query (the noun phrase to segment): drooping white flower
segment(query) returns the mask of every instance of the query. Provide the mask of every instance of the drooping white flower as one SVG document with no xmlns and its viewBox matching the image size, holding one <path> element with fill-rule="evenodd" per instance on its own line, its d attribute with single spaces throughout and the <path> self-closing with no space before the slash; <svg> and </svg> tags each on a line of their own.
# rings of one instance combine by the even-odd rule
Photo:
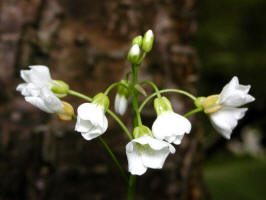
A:
<svg viewBox="0 0 266 200">
<path fill-rule="evenodd" d="M 165 140 L 170 143 L 175 143 L 173 144 L 179 145 L 186 132 L 188 135 L 191 129 L 191 124 L 188 119 L 176 113 L 174 113 L 170 102 L 166 97 L 160 97 L 155 99 L 154 104 L 155 109 L 157 113 L 157 117 L 153 124 L 152 129 L 153 134 L 155 138 L 162 140 Z"/>
<path fill-rule="evenodd" d="M 50 113 L 57 113 L 64 112 L 62 102 L 55 96 L 53 92 L 51 92 L 48 88 L 44 87 L 40 88 L 31 88 L 30 91 L 28 86 L 26 89 L 24 87 L 24 92 L 26 91 L 28 95 L 26 96 L 25 94 L 25 101 L 32 104 L 33 105 L 45 112 Z M 20 89 L 19 87 L 18 90 Z"/>
<path fill-rule="evenodd" d="M 16 89 L 18 91 L 24 96 L 26 101 L 31 104 L 48 113 L 52 113 L 63 112 L 63 105 L 62 103 L 51 90 L 55 87 L 56 91 L 58 91 L 62 94 L 68 89 L 68 85 L 60 81 L 56 81 L 52 80 L 50 74 L 49 70 L 46 66 L 38 65 L 33 66 L 29 66 L 30 70 L 20 70 L 20 74 L 25 83 L 19 84 Z M 63 83 L 65 85 L 62 87 Z"/>
<path fill-rule="evenodd" d="M 248 94 L 251 86 L 249 85 L 240 85 L 238 79 L 235 75 L 228 84 L 226 84 L 219 95 L 213 95 L 206 98 L 202 103 L 205 113 L 209 114 L 211 122 L 214 128 L 226 138 L 230 139 L 233 129 L 237 126 L 238 120 L 244 117 L 245 113 L 248 109 L 246 108 L 239 108 L 239 107 L 251 102 L 255 100 L 255 98 Z"/>
<path fill-rule="evenodd" d="M 115 97 L 115 112 L 121 115 L 124 115 L 127 109 L 128 104 L 128 100 L 125 96 L 121 96 L 118 92 Z"/>
<path fill-rule="evenodd" d="M 157 169 L 161 169 L 163 166 L 166 159 L 170 152 L 171 154 L 175 153 L 175 148 L 170 144 L 164 141 L 158 140 L 148 135 L 144 135 L 129 142 L 126 146 L 126 153 L 128 161 L 128 169 L 130 173 L 136 175 L 140 175 L 144 174 L 147 170 L 147 168 Z"/>
<path fill-rule="evenodd" d="M 105 111 L 108 107 L 109 103 L 109 101 L 108 97 L 101 93 L 100 93 L 94 97 L 92 103 L 84 103 L 79 106 L 77 110 L 77 120 L 75 128 L 76 131 L 80 132 L 84 139 L 89 140 L 91 140 L 103 134 L 107 129 L 108 125 L 108 121 L 105 115 Z"/>
</svg>

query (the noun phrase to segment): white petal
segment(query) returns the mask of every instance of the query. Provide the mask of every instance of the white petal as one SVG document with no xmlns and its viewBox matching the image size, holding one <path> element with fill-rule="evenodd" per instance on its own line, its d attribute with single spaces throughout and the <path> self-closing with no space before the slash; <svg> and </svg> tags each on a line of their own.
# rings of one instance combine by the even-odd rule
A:
<svg viewBox="0 0 266 200">
<path fill-rule="evenodd" d="M 155 138 L 162 140 L 164 139 L 168 139 L 170 143 L 177 139 L 174 137 L 184 135 L 185 133 L 189 133 L 191 129 L 191 124 L 189 121 L 189 120 L 182 116 L 173 112 L 166 112 L 158 116 L 154 123 L 153 122 L 152 131 L 153 133 Z"/>
<path fill-rule="evenodd" d="M 63 112 L 63 105 L 60 99 L 57 98 L 54 93 L 49 90 L 48 88 L 44 87 L 45 88 L 41 88 L 40 92 L 40 96 L 43 100 L 46 106 L 55 113 L 56 112 Z"/>
<path fill-rule="evenodd" d="M 169 153 L 175 153 L 175 148 L 170 144 L 164 141 L 158 140 L 149 136 L 144 136 L 133 140 L 132 143 L 137 143 L 143 146 L 143 148 L 141 151 L 140 149 L 142 161 L 144 165 L 145 166 L 149 168 L 158 169 L 162 168 L 165 161 Z"/>
<path fill-rule="evenodd" d="M 137 148 L 134 144 L 134 142 L 130 141 L 126 146 L 126 153 L 128 161 L 128 169 L 131 174 L 136 175 L 140 175 L 144 174 L 147 170 L 147 167 L 146 167 L 143 165 L 140 153 L 138 153 L 138 149 Z"/>
<path fill-rule="evenodd" d="M 251 102 L 255 100 L 256 99 L 252 96 L 248 94 L 248 93 L 250 89 L 250 85 L 240 85 L 237 77 L 233 77 L 231 81 L 226 85 L 225 85 L 220 94 L 220 104 L 231 107 L 238 107 Z"/>
<path fill-rule="evenodd" d="M 145 150 L 142 154 L 141 156 L 144 167 L 145 166 L 149 168 L 157 169 L 161 169 L 163 166 L 166 159 L 170 152 L 168 147 L 166 147 L 160 150 L 155 150 L 149 151 L 149 149 Z"/>
<path fill-rule="evenodd" d="M 210 115 L 210 119 L 212 124 L 217 131 L 222 134 L 225 138 L 230 139 L 233 129 L 237 126 L 238 120 L 244 117 L 245 113 L 247 110 L 247 108 L 232 108 L 224 107 L 219 111 Z"/>
<path fill-rule="evenodd" d="M 118 94 L 116 94 L 115 99 L 115 112 L 121 115 L 124 115 L 127 109 L 128 101 L 126 97 L 125 96 L 121 96 Z"/>
<path fill-rule="evenodd" d="M 53 111 L 47 107 L 42 99 L 38 97 L 25 97 L 25 101 L 32 104 L 33 105 L 37 107 L 43 111 L 49 113 L 53 113 Z"/>
<path fill-rule="evenodd" d="M 75 128 L 76 131 L 81 132 L 82 136 L 87 140 L 90 140 L 99 136 L 103 134 L 107 129 L 108 125 L 108 121 L 105 115 L 102 107 L 92 103 L 83 103 L 85 104 L 81 104 L 78 108 L 78 117 Z"/>
<path fill-rule="evenodd" d="M 38 87 L 42 87 L 44 86 L 49 87 L 51 83 L 52 80 L 50 74 L 48 67 L 40 65 L 35 65 L 33 66 L 29 66 L 29 68 L 31 68 L 29 75 L 29 82 L 30 82 L 38 86 Z"/>
</svg>

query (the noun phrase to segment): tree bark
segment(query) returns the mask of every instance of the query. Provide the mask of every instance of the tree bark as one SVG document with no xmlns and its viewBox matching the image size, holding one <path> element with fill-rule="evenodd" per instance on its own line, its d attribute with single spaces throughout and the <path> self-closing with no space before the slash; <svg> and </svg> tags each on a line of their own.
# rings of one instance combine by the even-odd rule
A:
<svg viewBox="0 0 266 200">
<path fill-rule="evenodd" d="M 18 72 L 30 65 L 40 64 L 49 66 L 53 79 L 60 79 L 70 84 L 71 88 L 92 96 L 103 90 L 110 84 L 123 78 L 130 68 L 129 64 L 126 60 L 126 54 L 132 38 L 137 35 L 142 34 L 149 29 L 153 29 L 155 36 L 155 42 L 153 50 L 147 57 L 140 70 L 140 80 L 149 79 L 157 83 L 160 88 L 181 88 L 196 94 L 197 70 L 197 55 L 191 43 L 196 30 L 194 0 L 140 0 L 136 1 L 130 0 L 115 1 L 105 0 L 98 1 L 76 0 L 1 0 L 0 4 L 0 110 L 0 199 L 57 199 L 126 199 L 126 187 L 104 149 L 97 140 L 86 142 L 78 133 L 74 132 L 74 122 L 70 123 L 59 121 L 56 116 L 44 113 L 25 102 L 22 96 L 15 91 L 16 85 L 22 81 Z M 137 199 L 199 200 L 208 198 L 203 183 L 199 162 L 203 152 L 200 143 L 201 132 L 197 130 L 197 124 L 190 135 L 185 136 L 181 145 L 176 146 L 177 152 L 168 158 L 163 170 L 150 170 L 137 180 Z M 109 117 L 109 127 L 104 137 L 127 169 L 125 150 L 127 138 L 120 128 Z M 174 110 L 180 113 L 185 113 L 193 107 L 193 103 L 187 99 L 176 95 L 168 95 L 173 103 Z M 155 118 L 155 113 L 151 102 L 143 113 L 144 124 L 151 125 Z M 77 107 L 82 101 L 68 96 L 66 100 Z M 132 129 L 131 111 L 123 119 Z M 148 93 L 152 91 L 147 88 Z M 189 120 L 194 121 L 193 117 Z"/>
</svg>

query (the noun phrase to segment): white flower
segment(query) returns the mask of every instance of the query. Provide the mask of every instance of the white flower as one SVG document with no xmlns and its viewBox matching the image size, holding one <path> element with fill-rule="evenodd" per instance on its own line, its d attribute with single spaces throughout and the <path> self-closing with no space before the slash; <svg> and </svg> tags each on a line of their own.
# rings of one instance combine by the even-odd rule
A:
<svg viewBox="0 0 266 200">
<path fill-rule="evenodd" d="M 157 169 L 161 169 L 163 166 L 166 159 L 170 152 L 171 154 L 175 153 L 175 148 L 170 144 L 164 141 L 158 140 L 147 135 L 140 137 L 129 142 L 126 146 L 126 153 L 128 161 L 128 169 L 131 174 L 137 175 L 141 175 L 145 173 L 147 169 L 148 168 Z"/>
<path fill-rule="evenodd" d="M 22 78 L 26 83 L 19 84 L 16 89 L 16 90 L 21 92 L 21 93 L 25 98 L 26 101 L 31 104 L 48 113 L 64 112 L 63 111 L 63 105 L 62 103 L 49 88 L 52 86 L 52 80 L 50 75 L 49 70 L 46 66 L 37 65 L 35 66 L 30 66 L 30 70 L 21 70 L 20 74 Z"/>
<path fill-rule="evenodd" d="M 37 65 L 33 66 L 29 66 L 30 70 L 21 70 L 20 72 L 21 78 L 27 83 L 19 84 L 17 90 L 19 87 L 21 92 L 23 96 L 27 95 L 28 96 L 27 86 L 31 87 L 29 84 L 34 86 L 36 88 L 40 88 L 45 87 L 50 88 L 52 85 L 52 81 L 48 67 L 40 65 Z"/>
<path fill-rule="evenodd" d="M 115 112 L 121 115 L 124 115 L 127 109 L 128 101 L 126 97 L 127 96 L 122 95 L 121 96 L 118 92 L 115 97 Z"/>
<path fill-rule="evenodd" d="M 191 124 L 188 119 L 178 114 L 171 111 L 166 111 L 168 112 L 164 112 L 159 115 L 158 116 L 154 123 L 153 122 L 152 130 L 154 137 L 161 140 L 165 140 L 170 143 L 175 143 L 173 144 L 179 145 L 185 133 L 189 133 L 191 129 Z"/>
<path fill-rule="evenodd" d="M 95 138 L 101 135 L 106 131 L 108 126 L 108 122 L 104 112 L 104 106 L 98 104 L 92 103 L 83 103 L 78 107 L 77 114 L 78 114 L 77 118 L 77 122 L 75 128 L 75 130 L 81 133 L 83 137 L 87 140 L 90 140 Z"/>
<path fill-rule="evenodd" d="M 210 119 L 212 124 L 217 131 L 222 134 L 225 138 L 230 139 L 233 129 L 237 126 L 238 120 L 239 120 L 244 117 L 245 113 L 248 109 L 246 108 L 237 108 L 243 105 L 251 102 L 255 100 L 255 98 L 247 93 L 249 92 L 251 86 L 249 85 L 240 85 L 237 77 L 233 77 L 231 81 L 226 85 L 224 87 L 221 92 L 218 96 L 219 96 L 217 104 L 222 107 L 218 111 L 210 114 Z"/>
</svg>

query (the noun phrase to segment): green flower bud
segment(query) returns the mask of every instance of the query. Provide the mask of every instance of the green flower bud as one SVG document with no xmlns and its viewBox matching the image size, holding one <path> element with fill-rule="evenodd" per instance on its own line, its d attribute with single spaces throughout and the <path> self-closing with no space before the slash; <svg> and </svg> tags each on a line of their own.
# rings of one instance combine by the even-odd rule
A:
<svg viewBox="0 0 266 200">
<path fill-rule="evenodd" d="M 154 102 L 154 107 L 156 112 L 158 116 L 164 112 L 173 111 L 172 106 L 169 100 L 165 97 L 159 97 L 155 99 Z"/>
<path fill-rule="evenodd" d="M 137 64 L 139 60 L 140 56 L 140 49 L 138 44 L 134 44 L 130 49 L 128 53 L 128 54 L 127 58 L 130 63 L 133 64 Z"/>
<path fill-rule="evenodd" d="M 153 136 L 152 131 L 146 126 L 143 125 L 139 126 L 135 128 L 134 129 L 133 134 L 134 138 L 138 138 L 146 135 L 151 136 Z"/>
<path fill-rule="evenodd" d="M 142 46 L 142 36 L 140 35 L 138 36 L 136 36 L 132 41 L 132 45 L 136 44 L 140 46 Z"/>
<path fill-rule="evenodd" d="M 60 80 L 54 80 L 53 79 L 51 88 L 52 92 L 53 92 L 57 95 L 59 95 L 59 97 L 63 97 L 64 96 L 68 93 L 69 87 L 70 86 L 66 83 Z"/>
<path fill-rule="evenodd" d="M 150 50 L 151 52 L 152 46 L 153 48 L 154 35 L 152 31 L 153 30 L 148 30 L 144 35 L 144 37 L 142 41 L 142 48 L 147 54 Z"/>
<path fill-rule="evenodd" d="M 194 101 L 194 105 L 198 108 L 202 108 L 202 104 L 206 98 L 207 97 L 199 97 Z"/>
<path fill-rule="evenodd" d="M 106 95 L 102 93 L 99 93 L 93 97 L 92 102 L 93 103 L 98 104 L 96 105 L 100 105 L 104 107 L 105 111 L 108 109 L 109 105 L 109 99 L 107 95 L 106 97 Z"/>
</svg>

